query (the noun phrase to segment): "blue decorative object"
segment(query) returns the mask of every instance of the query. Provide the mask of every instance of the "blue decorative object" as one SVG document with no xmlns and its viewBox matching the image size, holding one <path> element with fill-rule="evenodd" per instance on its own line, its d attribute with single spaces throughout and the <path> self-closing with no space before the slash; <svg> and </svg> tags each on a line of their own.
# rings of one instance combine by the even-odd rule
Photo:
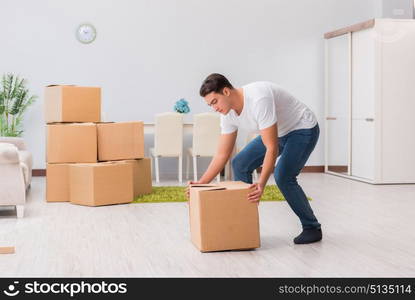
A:
<svg viewBox="0 0 415 300">
<path fill-rule="evenodd" d="M 176 102 L 174 106 L 174 110 L 179 113 L 189 113 L 190 111 L 190 109 L 188 105 L 188 101 L 183 98 Z"/>
</svg>

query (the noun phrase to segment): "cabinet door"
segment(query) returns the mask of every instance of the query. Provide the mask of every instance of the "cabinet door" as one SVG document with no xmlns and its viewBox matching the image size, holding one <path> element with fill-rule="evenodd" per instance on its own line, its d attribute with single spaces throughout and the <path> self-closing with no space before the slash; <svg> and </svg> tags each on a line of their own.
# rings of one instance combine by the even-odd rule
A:
<svg viewBox="0 0 415 300">
<path fill-rule="evenodd" d="M 354 119 L 352 122 L 352 151 L 351 174 L 353 176 L 371 180 L 375 180 L 375 171 L 374 167 L 375 159 L 374 142 L 375 144 L 374 126 L 374 122 L 361 119 Z"/>
<path fill-rule="evenodd" d="M 346 34 L 326 40 L 326 135 L 326 166 L 328 171 L 349 174 L 349 136 L 350 114 L 350 34 Z"/>
<path fill-rule="evenodd" d="M 351 175 L 371 180 L 375 180 L 375 127 L 374 125 L 375 119 L 375 42 L 373 28 L 352 33 L 352 140 Z"/>
<path fill-rule="evenodd" d="M 400 22 L 397 20 L 383 20 L 379 25 L 378 31 L 381 36 L 381 71 L 382 81 L 380 97 L 382 118 L 381 134 L 381 138 L 378 146 L 381 150 L 381 156 L 382 168 L 381 166 L 382 181 L 389 183 L 415 183 L 415 79 L 415 20 L 408 20 L 404 22 Z"/>
</svg>

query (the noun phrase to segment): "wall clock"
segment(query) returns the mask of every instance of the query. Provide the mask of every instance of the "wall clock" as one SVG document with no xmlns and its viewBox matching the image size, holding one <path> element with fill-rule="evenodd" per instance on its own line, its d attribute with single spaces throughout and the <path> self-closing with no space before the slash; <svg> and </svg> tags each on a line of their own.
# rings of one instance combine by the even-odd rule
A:
<svg viewBox="0 0 415 300">
<path fill-rule="evenodd" d="M 79 42 L 86 44 L 88 44 L 94 41 L 96 37 L 97 33 L 95 28 L 93 25 L 86 23 L 79 25 L 76 31 L 76 36 Z"/>
</svg>

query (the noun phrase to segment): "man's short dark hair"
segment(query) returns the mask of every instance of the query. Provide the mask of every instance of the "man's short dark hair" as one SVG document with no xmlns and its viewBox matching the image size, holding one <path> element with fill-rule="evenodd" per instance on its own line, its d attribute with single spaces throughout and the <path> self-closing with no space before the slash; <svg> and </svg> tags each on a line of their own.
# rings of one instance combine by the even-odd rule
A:
<svg viewBox="0 0 415 300">
<path fill-rule="evenodd" d="M 231 89 L 233 89 L 232 85 L 226 77 L 222 75 L 217 73 L 212 73 L 214 74 L 211 74 L 204 80 L 200 89 L 200 96 L 204 97 L 210 93 L 213 92 L 218 93 L 222 93 L 224 88 L 227 87 Z"/>
</svg>

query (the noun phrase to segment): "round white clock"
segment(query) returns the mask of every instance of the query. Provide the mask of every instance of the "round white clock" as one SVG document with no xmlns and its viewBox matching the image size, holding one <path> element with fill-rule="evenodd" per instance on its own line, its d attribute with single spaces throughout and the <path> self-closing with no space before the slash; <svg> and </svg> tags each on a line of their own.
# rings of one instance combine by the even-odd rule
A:
<svg viewBox="0 0 415 300">
<path fill-rule="evenodd" d="M 80 25 L 79 26 L 76 31 L 76 36 L 78 40 L 82 43 L 87 44 L 93 42 L 95 39 L 97 34 L 96 30 L 94 26 L 90 24 L 85 23 Z"/>
</svg>

